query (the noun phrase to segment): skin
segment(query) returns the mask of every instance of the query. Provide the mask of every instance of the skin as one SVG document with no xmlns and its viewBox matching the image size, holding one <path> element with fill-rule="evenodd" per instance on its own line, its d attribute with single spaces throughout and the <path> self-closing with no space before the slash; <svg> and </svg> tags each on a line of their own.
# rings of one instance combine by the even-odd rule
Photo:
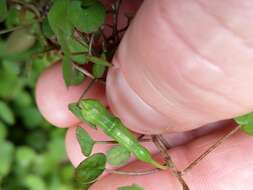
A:
<svg viewBox="0 0 253 190">
<path fill-rule="evenodd" d="M 122 42 L 114 60 L 115 68 L 111 69 L 108 76 L 107 95 L 108 102 L 114 113 L 124 119 L 124 123 L 133 130 L 148 133 L 158 133 L 164 131 L 165 124 L 168 118 L 170 125 L 165 131 L 169 132 L 191 130 L 214 121 L 230 118 L 253 110 L 252 82 L 253 60 L 252 48 L 253 36 L 252 20 L 253 14 L 251 0 L 238 1 L 234 0 L 197 0 L 184 1 L 162 0 L 158 1 L 148 0 L 144 3 Z M 211 154 L 189 173 L 184 178 L 192 189 L 219 190 L 251 190 L 253 183 L 252 178 L 253 138 L 240 132 L 228 139 L 224 144 Z M 46 118 L 53 123 L 60 126 L 74 126 L 73 116 L 67 109 L 66 105 L 76 99 L 82 92 L 71 88 L 67 90 L 61 78 L 56 77 L 61 71 L 54 66 L 46 71 L 39 80 L 36 93 L 38 106 Z M 101 180 L 92 186 L 90 190 L 111 190 L 123 185 L 138 184 L 147 190 L 180 189 L 179 185 L 174 177 L 168 172 L 159 172 L 148 176 L 132 177 L 113 175 L 107 175 Z M 228 125 L 224 128 L 219 125 L 220 130 L 212 131 L 204 130 L 209 133 L 197 138 L 189 138 L 198 133 L 198 129 L 191 133 L 178 133 L 177 140 L 188 137 L 188 143 L 172 148 L 170 153 L 179 168 L 183 168 L 220 137 L 233 128 Z M 66 148 L 71 161 L 76 165 L 83 158 L 80 154 L 74 134 L 74 127 L 68 130 L 66 137 Z M 93 88 L 88 96 L 105 100 L 104 91 L 97 91 Z M 133 162 L 125 168 L 135 170 L 148 167 L 138 162 Z M 92 135 L 104 140 L 104 135 L 99 132 L 92 131 Z M 106 151 L 107 147 L 99 146 L 95 151 Z M 153 118 L 152 123 L 146 122 L 145 118 Z M 167 139 L 172 142 L 172 136 L 168 134 Z M 125 89 L 133 89 L 128 93 Z M 57 113 L 64 113 L 60 117 Z M 155 123 L 159 124 L 154 128 Z M 166 18 L 170 22 L 165 22 Z M 144 110 L 140 114 L 139 110 Z"/>
</svg>

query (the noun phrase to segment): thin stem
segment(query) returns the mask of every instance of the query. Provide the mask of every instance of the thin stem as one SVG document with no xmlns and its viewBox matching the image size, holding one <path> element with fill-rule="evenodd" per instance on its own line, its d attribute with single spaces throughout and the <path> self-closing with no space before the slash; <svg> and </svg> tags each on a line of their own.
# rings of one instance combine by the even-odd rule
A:
<svg viewBox="0 0 253 190">
<path fill-rule="evenodd" d="M 124 175 L 134 176 L 138 176 L 149 175 L 157 172 L 161 170 L 158 169 L 157 168 L 153 169 L 140 171 L 127 171 L 115 170 L 111 170 L 107 169 L 106 171 L 113 174 Z"/>
<path fill-rule="evenodd" d="M 98 79 L 95 78 L 92 74 L 77 64 L 73 63 L 73 67 L 86 76 L 94 80 L 96 79 L 96 81 L 100 82 L 101 84 L 105 85 L 105 81 Z"/>
<path fill-rule="evenodd" d="M 75 36 L 73 32 L 73 37 L 78 43 L 86 48 L 88 48 L 88 45 L 87 44 L 82 42 L 81 39 L 78 38 L 82 38 L 81 35 L 78 30 L 74 30 L 76 31 L 76 34 L 78 34 L 78 37 Z M 85 53 L 87 53 L 86 51 Z"/>
<path fill-rule="evenodd" d="M 188 172 L 202 160 L 210 153 L 213 151 L 220 145 L 230 137 L 238 131 L 239 131 L 240 127 L 241 126 L 238 126 L 236 127 L 228 133 L 224 135 L 224 136 L 219 139 L 203 153 L 196 159 L 187 166 L 181 173 L 181 175 L 183 175 L 187 173 Z"/>
<path fill-rule="evenodd" d="M 82 73 L 86 76 L 92 79 L 95 79 L 95 77 L 90 73 L 86 70 L 80 66 L 74 63 L 73 66 L 73 67 Z"/>
<path fill-rule="evenodd" d="M 9 2 L 16 4 L 18 4 L 32 11 L 39 20 L 40 18 L 40 13 L 34 5 L 26 3 L 22 1 L 16 0 L 12 0 Z"/>
<path fill-rule="evenodd" d="M 88 85 L 81 95 L 78 101 L 79 103 L 81 101 L 84 96 L 91 88 L 96 80 L 97 79 L 92 79 L 89 83 Z"/>
<path fill-rule="evenodd" d="M 116 36 L 116 41 L 119 41 L 118 28 L 118 17 L 120 8 L 122 1 L 123 0 L 118 0 L 115 5 L 115 12 L 114 16 L 115 18 L 114 27 L 114 32 L 116 33 L 114 33 Z"/>
<path fill-rule="evenodd" d="M 92 55 L 92 48 L 94 40 L 95 33 L 94 32 L 91 36 L 89 43 L 89 47 L 88 52 L 91 57 Z"/>
<path fill-rule="evenodd" d="M 2 30 L 0 31 L 0 35 L 6 34 L 6 33 L 9 33 L 24 28 L 29 25 L 28 25 L 17 26 L 17 27 L 9 28 L 9 29 Z M 29 24 L 30 25 L 30 24 Z"/>
<path fill-rule="evenodd" d="M 183 189 L 184 190 L 190 190 L 190 189 L 187 184 L 184 180 L 180 174 L 180 173 L 176 167 L 176 166 L 167 151 L 167 146 L 169 146 L 167 142 L 163 137 L 162 135 L 153 135 L 152 138 L 154 143 L 160 151 L 166 162 L 166 165 L 171 168 L 172 172 L 173 173 L 176 178 L 177 176 L 177 178 L 181 185 Z"/>
<path fill-rule="evenodd" d="M 79 66 L 75 64 L 73 64 L 74 68 L 78 70 L 78 71 L 82 73 L 86 76 L 92 79 L 93 80 L 95 80 L 100 83 L 104 85 L 107 83 L 105 81 L 101 79 L 97 79 L 90 73 L 86 70 Z"/>
</svg>

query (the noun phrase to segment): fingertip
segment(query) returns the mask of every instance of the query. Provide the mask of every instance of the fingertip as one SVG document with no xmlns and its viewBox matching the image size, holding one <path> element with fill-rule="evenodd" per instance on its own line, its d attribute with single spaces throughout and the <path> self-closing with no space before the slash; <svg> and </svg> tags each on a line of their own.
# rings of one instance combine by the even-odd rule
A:
<svg viewBox="0 0 253 190">
<path fill-rule="evenodd" d="M 44 71 L 40 77 L 37 83 L 35 92 L 37 105 L 39 109 L 42 114 L 49 122 L 58 127 L 64 127 L 62 128 L 72 126 L 80 121 L 68 110 L 68 104 L 77 101 L 89 82 L 89 79 L 85 79 L 84 83 L 80 85 L 76 86 L 66 87 L 62 74 L 62 69 L 60 63 L 56 63 Z M 105 102 L 104 89 L 104 85 L 96 83 L 92 88 L 87 94 L 86 97 L 99 99 Z"/>
<path fill-rule="evenodd" d="M 75 133 L 76 127 L 70 127 L 67 131 L 65 138 L 65 142 L 66 152 L 69 159 L 75 168 L 76 167 L 77 167 L 80 162 L 85 159 L 85 156 L 82 154 L 81 149 L 77 140 L 75 136 Z"/>
<path fill-rule="evenodd" d="M 69 128 L 66 134 L 65 141 L 66 151 L 69 159 L 75 168 L 76 167 L 81 163 L 79 162 L 83 161 L 86 157 L 82 154 L 81 149 L 79 143 L 76 137 L 76 128 L 78 127 L 73 127 Z M 80 127 L 84 128 L 94 140 L 102 141 L 111 140 L 111 138 L 110 138 L 103 133 L 102 131 L 93 129 L 87 125 L 85 124 L 80 124 Z M 108 145 L 102 144 L 95 144 L 93 149 L 92 154 L 102 152 L 104 153 L 105 152 L 113 145 L 109 144 Z"/>
</svg>

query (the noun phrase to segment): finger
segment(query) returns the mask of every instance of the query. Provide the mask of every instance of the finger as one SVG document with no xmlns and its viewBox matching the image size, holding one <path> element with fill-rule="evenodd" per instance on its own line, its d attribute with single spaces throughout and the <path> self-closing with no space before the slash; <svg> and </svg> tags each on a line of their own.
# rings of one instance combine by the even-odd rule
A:
<svg viewBox="0 0 253 190">
<path fill-rule="evenodd" d="M 43 72 L 38 81 L 36 87 L 36 99 L 37 105 L 40 111 L 45 118 L 51 123 L 56 126 L 61 127 L 68 127 L 78 123 L 79 121 L 68 109 L 68 104 L 75 102 L 78 100 L 90 81 L 87 77 L 84 81 L 82 85 L 66 87 L 62 74 L 61 63 L 53 64 L 53 65 Z M 104 91 L 104 86 L 99 83 L 95 83 L 85 96 L 87 98 L 94 98 L 99 99 L 103 102 L 105 102 Z"/>
<path fill-rule="evenodd" d="M 65 140 L 66 150 L 68 157 L 72 164 L 76 167 L 78 166 L 80 162 L 84 160 L 86 157 L 82 154 L 81 149 L 76 137 L 76 127 L 73 127 L 69 128 L 66 134 Z M 95 130 L 90 127 L 87 124 L 83 124 L 79 126 L 82 127 L 89 133 L 89 135 L 95 140 L 100 141 L 104 141 L 113 140 L 107 136 L 99 129 Z M 92 153 L 104 152 L 113 146 L 110 144 L 95 144 L 93 149 Z"/>
<path fill-rule="evenodd" d="M 252 179 L 252 171 L 253 167 L 252 163 L 253 149 L 252 145 L 253 139 L 240 132 L 233 136 L 216 150 L 209 155 L 188 173 L 183 177 L 191 189 L 220 190 L 239 189 L 250 190 L 253 184 Z M 110 175 L 103 178 L 96 183 L 91 188 L 91 190 L 107 190 L 116 189 L 121 186 L 135 184 L 142 186 L 146 190 L 156 190 L 181 189 L 180 186 L 175 177 L 174 178 L 168 170 L 154 174 L 134 177 L 130 176 Z M 222 131 L 203 137 L 194 141 L 189 144 L 171 150 L 170 153 L 177 166 L 181 169 L 183 168 L 191 161 L 204 151 L 221 136 L 229 130 Z M 135 162 L 124 169 L 129 170 L 147 169 L 147 166 L 139 162 Z"/>
<path fill-rule="evenodd" d="M 158 133 L 189 130 L 208 123 L 240 115 L 253 109 L 252 82 L 253 57 L 252 50 L 253 28 L 251 24 L 253 17 L 251 0 L 236 1 L 202 0 L 198 1 L 194 0 L 186 1 L 161 0 L 161 1 L 146 0 L 143 4 L 123 39 L 114 60 L 115 67 L 111 68 L 107 80 L 107 96 L 113 111 L 121 117 L 132 130 L 145 133 Z M 125 113 L 132 115 L 130 119 Z"/>
<path fill-rule="evenodd" d="M 230 121 L 221 121 L 223 122 L 216 123 L 197 129 L 190 131 L 179 133 L 172 133 L 164 134 L 164 138 L 166 139 L 168 143 L 171 147 L 175 147 L 180 145 L 185 144 L 190 141 L 211 132 L 212 131 L 216 130 L 220 130 L 221 127 L 227 127 L 233 125 Z M 70 127 L 67 132 L 65 139 L 66 151 L 69 159 L 74 166 L 77 167 L 86 157 L 82 154 L 81 149 L 76 137 L 76 127 Z M 94 140 L 99 141 L 105 141 L 112 140 L 112 139 L 105 135 L 99 128 L 96 130 L 93 129 L 86 124 L 81 124 L 80 126 L 84 128 Z M 94 148 L 93 149 L 92 154 L 101 152 L 105 153 L 113 146 L 115 145 L 111 144 L 95 144 Z M 153 154 L 158 153 L 158 150 L 152 141 L 148 141 L 150 142 L 142 142 L 142 143 Z M 129 162 L 136 160 L 137 159 L 133 156 Z M 144 139 L 150 139 L 149 135 Z M 139 136 L 138 134 L 135 135 Z"/>
<path fill-rule="evenodd" d="M 89 80 L 85 80 L 83 85 L 76 86 L 67 88 L 65 84 L 62 76 L 62 72 L 60 64 L 56 64 L 45 71 L 41 76 L 38 81 L 36 88 L 36 100 L 39 108 L 45 118 L 50 122 L 55 125 L 59 127 L 68 127 L 77 123 L 78 121 L 76 117 L 75 117 L 68 111 L 67 106 L 68 104 L 77 100 L 87 85 Z M 118 16 L 118 27 L 123 28 L 127 23 L 125 13 L 135 13 L 143 0 L 138 0 L 133 2 L 131 1 L 123 1 L 120 8 L 120 12 Z M 92 89 L 88 92 L 86 97 L 94 98 L 99 99 L 103 102 L 105 102 L 104 91 L 104 87 L 100 84 L 95 84 Z M 104 0 L 103 2 L 108 9 L 112 9 L 111 8 L 113 1 L 109 0 Z M 112 24 L 112 19 L 110 14 L 108 14 L 106 23 Z M 107 34 L 111 34 L 113 32 L 107 28 L 105 28 Z"/>
</svg>

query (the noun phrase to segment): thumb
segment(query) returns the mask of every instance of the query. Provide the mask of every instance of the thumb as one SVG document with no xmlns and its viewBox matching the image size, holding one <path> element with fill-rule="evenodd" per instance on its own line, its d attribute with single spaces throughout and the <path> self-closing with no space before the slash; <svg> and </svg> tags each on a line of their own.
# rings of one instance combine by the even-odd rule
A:
<svg viewBox="0 0 253 190">
<path fill-rule="evenodd" d="M 189 130 L 211 122 L 229 118 L 251 111 L 253 107 L 252 85 L 253 55 L 252 51 L 253 35 L 252 21 L 253 17 L 252 4 L 250 0 L 235 1 L 205 0 L 174 1 L 170 0 L 162 0 L 158 1 L 146 0 L 141 7 L 123 39 L 118 51 L 114 59 L 114 67 L 110 69 L 107 82 L 107 97 L 113 111 L 134 131 L 145 133 L 162 133 L 167 131 L 171 132 Z"/>
</svg>

